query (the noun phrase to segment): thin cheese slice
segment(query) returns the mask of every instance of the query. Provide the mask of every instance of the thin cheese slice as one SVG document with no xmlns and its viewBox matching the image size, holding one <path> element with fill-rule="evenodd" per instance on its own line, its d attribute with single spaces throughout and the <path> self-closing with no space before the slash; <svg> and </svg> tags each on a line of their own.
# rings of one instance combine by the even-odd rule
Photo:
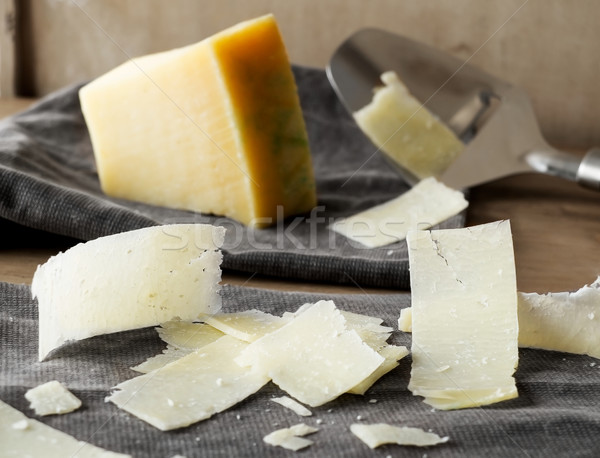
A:
<svg viewBox="0 0 600 458">
<path fill-rule="evenodd" d="M 385 358 L 383 363 L 368 377 L 349 391 L 349 393 L 355 394 L 364 395 L 369 388 L 378 380 L 383 376 L 399 365 L 399 360 L 410 354 L 407 348 L 403 346 L 386 345 L 377 352 Z"/>
<path fill-rule="evenodd" d="M 432 177 L 421 181 L 411 189 L 398 197 L 392 200 L 347 218 L 335 221 L 329 228 L 352 240 L 370 248 L 380 247 L 405 239 L 407 232 L 411 230 L 427 229 L 459 213 L 467 207 L 468 203 L 464 197 L 463 193 L 452 189 Z"/>
<path fill-rule="evenodd" d="M 264 442 L 270 445 L 277 446 L 293 451 L 297 451 L 307 447 L 313 444 L 313 441 L 298 436 L 303 436 L 317 432 L 318 428 L 311 427 L 301 423 L 288 428 L 284 428 L 274 431 L 263 438 Z"/>
<path fill-rule="evenodd" d="M 159 369 L 193 352 L 195 350 L 186 348 L 182 349 L 168 345 L 166 349 L 164 349 L 162 353 L 149 358 L 145 361 L 131 368 L 134 371 L 142 373 L 149 373 Z"/>
<path fill-rule="evenodd" d="M 167 344 L 180 349 L 187 349 L 194 350 L 213 342 L 224 335 L 224 333 L 204 323 L 198 323 L 176 320 L 163 323 L 156 329 L 161 339 Z"/>
<path fill-rule="evenodd" d="M 600 359 L 600 278 L 593 283 L 585 286 L 573 293 L 565 292 L 541 294 L 533 293 L 518 293 L 519 347 L 525 347 L 588 355 Z M 406 332 L 412 332 L 412 308 L 402 309 L 399 321 L 399 329 Z"/>
<path fill-rule="evenodd" d="M 288 320 L 254 309 L 236 313 L 224 313 L 216 314 L 205 319 L 206 323 L 226 334 L 241 340 L 248 342 L 252 342 L 277 329 L 287 322 Z"/>
<path fill-rule="evenodd" d="M 29 390 L 25 393 L 25 397 L 30 403 L 30 407 L 34 410 L 36 414 L 41 416 L 57 414 L 65 414 L 78 409 L 82 405 L 81 401 L 62 384 L 58 381 L 54 380 L 35 387 Z"/>
<path fill-rule="evenodd" d="M 332 301 L 319 301 L 303 311 L 282 327 L 250 344 L 235 361 L 244 366 L 252 366 L 258 371 L 267 374 L 276 384 L 290 395 L 305 404 L 315 407 L 323 404 L 346 392 L 372 374 L 385 359 L 363 342 L 355 331 L 350 331 L 345 328 L 345 320 Z"/>
<path fill-rule="evenodd" d="M 207 225 L 184 224 L 151 227 L 100 238 L 76 246 L 51 258 L 37 269 L 31 286 L 33 297 L 39 300 L 39 360 L 43 360 L 51 351 L 69 340 L 77 340 L 103 334 L 156 325 L 175 318 L 192 321 L 202 314 L 216 313 L 220 308 L 219 283 L 221 276 L 220 264 L 222 256 L 218 249 L 223 243 L 224 229 Z"/>
<path fill-rule="evenodd" d="M 352 424 L 350 428 L 351 432 L 372 449 L 385 444 L 395 444 L 409 446 L 418 446 L 423 447 L 446 443 L 450 437 L 441 437 L 434 433 L 425 431 L 419 428 L 409 427 L 400 427 L 382 423 L 377 424 Z"/>
<path fill-rule="evenodd" d="M 587 355 L 600 359 L 600 278 L 589 286 L 585 286 L 573 293 L 562 292 L 541 295 L 533 293 L 519 293 L 519 345 L 523 347 L 531 347 Z"/>
<path fill-rule="evenodd" d="M 90 133 L 102 189 L 110 196 L 170 207 L 229 216 L 247 225 L 261 227 L 293 214 L 306 212 L 316 205 L 315 187 L 308 141 L 294 79 L 280 32 L 273 16 L 267 15 L 237 25 L 193 45 L 131 60 L 83 87 L 80 92 L 81 105 Z"/>
<path fill-rule="evenodd" d="M 464 150 L 464 145 L 449 128 L 442 123 L 420 102 L 410 94 L 407 88 L 399 79 L 395 72 L 390 71 L 381 75 L 381 79 L 385 86 L 376 89 L 372 102 L 354 114 L 355 120 L 369 138 L 394 161 L 417 177 L 440 176 L 443 172 Z"/>
<path fill-rule="evenodd" d="M 7 457 L 33 457 L 56 458 L 72 457 L 83 458 L 131 458 L 130 455 L 116 453 L 105 450 L 85 442 L 80 441 L 69 435 L 28 417 L 4 402 L 0 401 L 0 456 Z"/>
<path fill-rule="evenodd" d="M 518 395 L 513 374 L 518 361 L 518 335 L 516 278 L 510 225 L 507 220 L 483 225 L 460 229 L 412 232 L 407 236 L 411 277 L 412 305 L 412 369 L 409 387 L 413 394 L 425 397 L 425 402 L 438 409 L 452 409 L 478 406 L 516 397 Z"/>
<path fill-rule="evenodd" d="M 116 391 L 107 398 L 121 408 L 163 431 L 180 428 L 205 419 L 234 405 L 257 391 L 270 380 L 261 372 L 238 366 L 234 360 L 248 344 L 229 336 L 225 336 L 154 372 L 131 379 L 116 386 Z"/>
<path fill-rule="evenodd" d="M 312 416 L 312 412 L 301 404 L 294 400 L 286 396 L 278 397 L 271 398 L 271 401 L 281 405 L 293 411 L 297 414 L 301 416 Z"/>
</svg>

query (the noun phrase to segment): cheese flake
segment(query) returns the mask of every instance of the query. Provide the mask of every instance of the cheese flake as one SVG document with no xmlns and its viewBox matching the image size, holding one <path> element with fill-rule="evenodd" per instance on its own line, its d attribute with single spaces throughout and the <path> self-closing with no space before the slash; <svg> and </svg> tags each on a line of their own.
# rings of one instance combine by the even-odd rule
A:
<svg viewBox="0 0 600 458">
<path fill-rule="evenodd" d="M 100 238 L 77 245 L 51 258 L 36 270 L 31 287 L 33 297 L 37 298 L 39 307 L 39 360 L 43 360 L 52 350 L 71 340 L 78 340 L 98 335 L 156 325 L 175 318 L 192 321 L 202 314 L 216 313 L 220 308 L 219 283 L 221 275 L 220 264 L 222 256 L 218 249 L 223 243 L 224 229 L 201 224 L 182 224 L 151 227 Z"/>
<path fill-rule="evenodd" d="M 519 344 L 523 347 L 529 347 L 580 354 L 584 354 L 600 359 L 600 277 L 593 284 L 584 286 L 577 291 L 572 293 L 565 292 L 544 294 L 528 293 L 519 293 Z"/>
<path fill-rule="evenodd" d="M 37 415 L 43 416 L 57 414 L 65 414 L 78 409 L 82 405 L 81 401 L 62 384 L 58 381 L 54 380 L 35 387 L 29 390 L 25 393 L 25 397 L 30 403 L 30 407 L 34 410 Z"/>
<path fill-rule="evenodd" d="M 180 349 L 185 349 L 194 350 L 213 342 L 223 336 L 224 333 L 204 323 L 198 323 L 176 320 L 163 323 L 156 329 L 161 339 L 167 344 Z"/>
<path fill-rule="evenodd" d="M 312 412 L 301 404 L 294 400 L 286 396 L 278 397 L 271 398 L 271 401 L 281 405 L 293 411 L 297 414 L 301 416 L 312 416 Z"/>
<path fill-rule="evenodd" d="M 330 227 L 334 231 L 369 248 L 374 248 L 387 245 L 405 239 L 407 233 L 411 230 L 427 229 L 459 213 L 467 207 L 468 203 L 461 192 L 451 189 L 432 177 L 421 181 L 405 193 L 394 199 L 347 218 L 335 221 Z"/>
<path fill-rule="evenodd" d="M 411 274 L 412 308 L 412 368 L 409 389 L 416 395 L 425 396 L 425 402 L 439 409 L 453 409 L 478 406 L 513 398 L 518 395 L 513 374 L 518 361 L 518 335 L 516 278 L 510 225 L 507 221 L 460 229 L 410 232 L 407 239 Z"/>
<path fill-rule="evenodd" d="M 425 431 L 419 428 L 409 427 L 400 427 L 382 423 L 377 424 L 352 424 L 350 428 L 351 432 L 372 449 L 373 449 L 385 444 L 395 444 L 407 446 L 416 446 L 423 447 L 436 445 L 446 443 L 450 437 L 441 437 L 434 433 Z"/>
<path fill-rule="evenodd" d="M 268 382 L 269 378 L 259 371 L 241 367 L 233 361 L 248 344 L 229 336 L 225 336 L 154 372 L 128 380 L 116 386 L 116 391 L 106 399 L 121 408 L 163 431 L 184 427 L 207 418 L 236 404 L 257 391 Z"/>
<path fill-rule="evenodd" d="M 61 458 L 67 457 L 88 458 L 131 458 L 130 455 L 121 454 L 108 451 L 85 442 L 80 441 L 65 433 L 38 421 L 29 418 L 19 411 L 0 400 L 0 455 L 10 457 L 28 457 Z"/>
<path fill-rule="evenodd" d="M 378 380 L 383 376 L 399 365 L 399 360 L 410 354 L 407 348 L 402 346 L 387 345 L 378 350 L 378 354 L 384 357 L 384 362 L 370 375 L 349 391 L 349 393 L 362 395 Z"/>
<path fill-rule="evenodd" d="M 270 445 L 277 446 L 294 451 L 298 451 L 311 445 L 315 442 L 298 436 L 303 436 L 317 432 L 318 428 L 311 427 L 302 423 L 300 424 L 294 425 L 288 428 L 284 428 L 274 431 L 263 438 L 264 442 Z"/>
<path fill-rule="evenodd" d="M 344 318 L 332 301 L 320 301 L 308 307 L 279 329 L 255 341 L 242 351 L 236 361 L 243 366 L 251 366 L 258 371 L 266 374 L 282 389 L 302 403 L 315 407 L 330 401 L 360 383 L 377 369 L 385 359 L 363 342 L 357 333 L 346 329 Z"/>
<path fill-rule="evenodd" d="M 464 150 L 464 145 L 451 130 L 436 118 L 424 105 L 411 95 L 408 89 L 400 80 L 395 72 L 389 71 L 380 75 L 384 86 L 376 89 L 372 102 L 354 114 L 354 118 L 360 127 L 376 146 L 386 153 L 393 161 L 419 178 L 434 176 L 440 176 L 443 172 Z"/>
<path fill-rule="evenodd" d="M 236 313 L 224 313 L 216 314 L 206 318 L 206 323 L 226 334 L 241 340 L 248 342 L 252 342 L 265 335 L 281 327 L 287 321 L 282 318 L 257 310 L 253 309 Z"/>
</svg>

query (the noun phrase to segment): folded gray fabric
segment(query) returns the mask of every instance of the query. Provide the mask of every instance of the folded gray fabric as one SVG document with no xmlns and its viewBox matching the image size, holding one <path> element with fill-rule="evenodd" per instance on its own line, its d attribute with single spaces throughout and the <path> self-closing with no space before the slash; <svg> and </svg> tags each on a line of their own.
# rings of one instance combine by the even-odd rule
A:
<svg viewBox="0 0 600 458">
<path fill-rule="evenodd" d="M 162 351 L 164 347 L 154 329 L 144 329 L 101 336 L 68 344 L 55 351 L 47 362 L 37 363 L 37 308 L 28 286 L 0 283 L 0 399 L 36 419 L 23 394 L 30 388 L 54 379 L 61 381 L 83 401 L 83 407 L 71 414 L 37 418 L 41 421 L 76 437 L 113 451 L 131 454 L 135 457 L 168 457 L 178 454 L 188 457 L 258 457 L 294 455 L 290 452 L 266 445 L 261 438 L 274 430 L 303 422 L 320 430 L 309 438 L 316 443 L 300 454 L 306 457 L 422 456 L 435 457 L 513 457 L 596 456 L 600 440 L 600 367 L 594 358 L 535 350 L 521 350 L 519 365 L 516 375 L 520 398 L 486 407 L 453 411 L 435 411 L 407 390 L 410 373 L 410 356 L 400 361 L 400 366 L 379 380 L 364 396 L 344 395 L 332 402 L 312 409 L 313 416 L 302 417 L 270 401 L 271 397 L 285 394 L 271 383 L 241 403 L 204 421 L 176 431 L 162 432 L 104 401 L 112 386 L 138 375 L 129 368 Z M 295 310 L 303 303 L 332 298 L 341 309 L 383 318 L 385 324 L 395 327 L 400 309 L 410 305 L 410 296 L 404 293 L 389 295 L 334 295 L 280 292 L 227 286 L 223 290 L 224 311 L 237 311 L 255 308 L 276 314 Z M 374 452 L 352 435 L 348 427 L 355 422 L 364 423 L 384 422 L 395 425 L 420 427 L 451 438 L 448 443 L 425 449 L 411 447 L 385 446 Z M 410 347 L 410 335 L 395 331 L 389 342 Z"/>
<path fill-rule="evenodd" d="M 151 225 L 180 222 L 204 222 L 228 227 L 223 268 L 306 280 L 388 287 L 408 288 L 408 260 L 406 244 L 402 242 L 376 249 L 365 249 L 326 228 L 334 218 L 349 215 L 396 197 L 407 189 L 406 184 L 394 173 L 339 103 L 322 70 L 294 67 L 310 140 L 317 183 L 319 206 L 309 215 L 289 219 L 273 228 L 258 230 L 249 229 L 230 219 L 146 205 L 107 197 L 100 189 L 88 133 L 80 108 L 78 97 L 79 86 L 73 86 L 52 94 L 25 112 L 0 122 L 0 231 L 2 218 L 28 227 L 85 240 Z M 464 213 L 443 223 L 441 227 L 458 227 L 464 224 Z"/>
</svg>

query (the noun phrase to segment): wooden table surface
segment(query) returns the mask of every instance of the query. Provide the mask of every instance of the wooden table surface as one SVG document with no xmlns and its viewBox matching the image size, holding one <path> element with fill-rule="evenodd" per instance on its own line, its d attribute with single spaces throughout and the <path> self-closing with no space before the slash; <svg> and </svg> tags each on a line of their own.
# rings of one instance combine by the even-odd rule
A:
<svg viewBox="0 0 600 458">
<path fill-rule="evenodd" d="M 513 232 L 518 286 L 519 290 L 529 292 L 540 292 L 574 290 L 595 280 L 600 273 L 600 193 L 581 189 L 575 184 L 551 177 L 528 174 L 503 179 L 474 188 L 471 193 L 467 224 L 472 225 L 503 219 L 510 219 Z M 29 246 L 23 237 L 13 244 L 7 234 L 2 234 L 4 240 L 0 247 L 0 281 L 16 283 L 29 283 L 37 265 L 46 261 L 48 257 L 68 247 L 72 242 L 59 237 Z M 299 282 L 269 278 L 251 274 L 233 274 L 225 273 L 222 281 L 226 283 L 265 288 L 330 293 L 387 293 L 395 291 L 368 288 Z M 32 104 L 32 99 L 0 99 L 0 118 L 21 110 Z"/>
</svg>

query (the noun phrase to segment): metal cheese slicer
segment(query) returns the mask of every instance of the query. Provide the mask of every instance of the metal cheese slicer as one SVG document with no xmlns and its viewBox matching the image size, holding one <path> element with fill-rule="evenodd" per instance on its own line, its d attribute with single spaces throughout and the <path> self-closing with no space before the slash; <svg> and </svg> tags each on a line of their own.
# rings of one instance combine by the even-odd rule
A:
<svg viewBox="0 0 600 458">
<path fill-rule="evenodd" d="M 372 100 L 374 87 L 381 85 L 380 74 L 393 69 L 416 98 L 451 128 L 466 144 L 465 150 L 439 178 L 448 185 L 460 189 L 518 173 L 535 171 L 564 178 L 576 182 L 585 187 L 600 190 L 600 149 L 592 149 L 583 158 L 557 150 L 549 145 L 542 136 L 527 94 L 523 90 L 484 72 L 458 59 L 432 47 L 386 31 L 371 28 L 361 30 L 350 37 L 336 50 L 328 65 L 327 72 L 331 84 L 343 103 L 350 112 L 358 111 Z M 402 176 L 410 183 L 416 182 L 416 178 L 394 162 Z"/>
</svg>

